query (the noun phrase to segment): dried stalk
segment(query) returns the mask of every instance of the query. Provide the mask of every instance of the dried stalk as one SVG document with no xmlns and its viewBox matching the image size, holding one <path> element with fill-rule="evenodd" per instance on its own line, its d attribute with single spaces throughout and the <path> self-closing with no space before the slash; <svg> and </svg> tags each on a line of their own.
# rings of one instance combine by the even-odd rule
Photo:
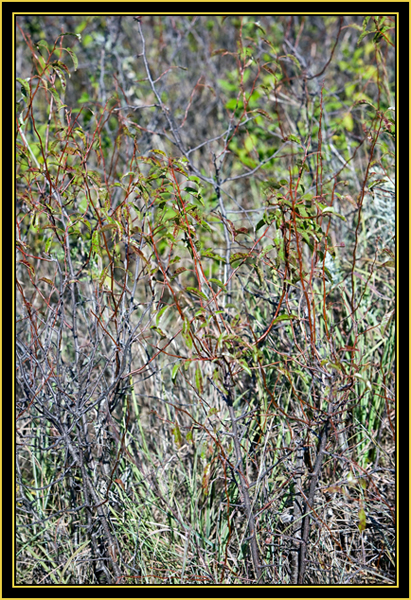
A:
<svg viewBox="0 0 411 600">
<path fill-rule="evenodd" d="M 239 475 L 239 487 L 247 518 L 250 544 L 252 560 L 257 581 L 261 582 L 262 572 L 260 558 L 256 535 L 254 513 L 253 515 L 249 491 L 249 486 L 243 468 L 243 461 L 241 447 L 239 439 L 236 418 L 232 402 L 231 388 L 227 387 L 228 391 L 227 395 L 225 399 L 228 409 L 231 423 L 236 459 L 237 470 Z"/>
<path fill-rule="evenodd" d="M 298 585 L 303 585 L 303 581 L 306 567 L 306 552 L 310 526 L 310 515 L 314 502 L 314 498 L 322 463 L 323 458 L 328 436 L 328 432 L 330 424 L 330 418 L 329 416 L 323 428 L 320 438 L 320 443 L 313 471 L 311 475 L 311 479 L 308 497 L 305 503 L 303 524 L 302 529 L 302 537 L 300 553 L 300 557 L 298 581 Z"/>
</svg>

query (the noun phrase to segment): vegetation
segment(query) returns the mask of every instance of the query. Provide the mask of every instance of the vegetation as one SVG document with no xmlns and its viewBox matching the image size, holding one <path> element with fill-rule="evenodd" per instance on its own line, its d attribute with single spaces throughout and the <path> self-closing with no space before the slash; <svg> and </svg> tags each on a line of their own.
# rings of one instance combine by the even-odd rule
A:
<svg viewBox="0 0 411 600">
<path fill-rule="evenodd" d="M 393 585 L 396 580 L 395 511 L 395 21 L 391 16 L 264 16 L 17 16 L 16 167 L 16 584 L 148 584 Z"/>
</svg>

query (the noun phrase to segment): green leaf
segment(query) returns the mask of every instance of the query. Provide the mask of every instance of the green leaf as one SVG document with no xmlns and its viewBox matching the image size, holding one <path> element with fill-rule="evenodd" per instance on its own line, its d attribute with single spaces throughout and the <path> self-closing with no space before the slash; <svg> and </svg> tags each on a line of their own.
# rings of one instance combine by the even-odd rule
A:
<svg viewBox="0 0 411 600">
<path fill-rule="evenodd" d="M 160 320 L 162 316 L 165 312 L 170 306 L 169 305 L 165 305 L 158 313 L 156 317 L 156 325 L 158 326 Z"/>
<path fill-rule="evenodd" d="M 242 359 L 238 361 L 244 369 L 249 375 L 251 378 L 252 374 L 251 370 L 248 365 L 244 359 Z"/>
<path fill-rule="evenodd" d="M 99 239 L 99 235 L 98 231 L 94 231 L 92 237 L 92 251 L 98 254 L 100 254 L 101 250 L 100 249 Z"/>
<path fill-rule="evenodd" d="M 299 61 L 296 57 L 296 56 L 289 54 L 286 55 L 286 57 L 293 61 L 298 68 L 301 69 L 301 66 Z"/>
<path fill-rule="evenodd" d="M 310 217 L 310 216 L 307 211 L 306 208 L 300 205 L 301 206 L 296 207 L 296 212 L 302 217 L 306 218 Z"/>
<path fill-rule="evenodd" d="M 82 129 L 80 128 L 75 128 L 73 132 L 76 135 L 81 139 L 84 144 L 86 144 L 86 137 Z"/>
<path fill-rule="evenodd" d="M 236 109 L 238 102 L 236 99 L 231 99 L 226 103 L 225 107 L 229 110 L 233 110 Z"/>
<path fill-rule="evenodd" d="M 299 144 L 300 144 L 300 140 L 296 135 L 292 134 L 289 137 L 288 135 L 289 139 L 289 140 L 293 141 Z"/>
<path fill-rule="evenodd" d="M 28 81 L 24 79 L 20 78 L 16 78 L 16 79 L 21 85 L 22 86 L 21 91 L 22 95 L 27 96 L 31 95 L 30 94 L 30 86 Z"/>
<path fill-rule="evenodd" d="M 43 57 L 39 54 L 37 57 L 39 63 L 42 69 L 45 70 L 46 66 L 46 63 Z"/>
<path fill-rule="evenodd" d="M 177 374 L 178 370 L 179 370 L 182 363 L 180 362 L 179 362 L 175 364 L 172 370 L 171 379 L 172 377 L 172 381 L 174 384 Z"/>
<path fill-rule="evenodd" d="M 346 130 L 351 132 L 353 130 L 354 126 L 354 121 L 352 116 L 351 113 L 347 113 L 343 118 L 342 123 Z"/>
<path fill-rule="evenodd" d="M 193 287 L 186 287 L 185 289 L 195 295 L 204 299 L 208 301 L 208 299 L 206 295 L 204 293 Z"/>
<path fill-rule="evenodd" d="M 203 250 L 202 252 L 202 256 L 209 258 L 213 258 L 211 259 L 216 260 L 219 262 L 221 262 L 225 263 L 225 258 L 224 258 L 218 254 L 217 254 L 211 250 Z"/>
<path fill-rule="evenodd" d="M 185 334 L 189 333 L 190 327 L 190 320 L 186 318 L 184 318 L 183 324 L 182 333 Z"/>
<path fill-rule="evenodd" d="M 360 44 L 363 39 L 367 34 L 372 33 L 368 31 L 363 31 L 359 37 L 357 43 L 357 47 Z"/>
<path fill-rule="evenodd" d="M 74 36 L 80 41 L 82 40 L 81 35 L 80 33 L 76 33 L 66 32 L 68 33 L 63 33 L 58 37 L 70 36 Z"/>
<path fill-rule="evenodd" d="M 202 394 L 203 392 L 203 384 L 202 375 L 200 367 L 200 365 L 197 365 L 195 376 L 196 385 L 198 390 L 199 394 Z"/>
<path fill-rule="evenodd" d="M 49 47 L 47 41 L 44 39 L 40 39 L 36 44 L 37 48 L 45 47 L 48 51 Z"/>
<path fill-rule="evenodd" d="M 45 277 L 41 277 L 40 280 L 41 281 L 43 281 L 54 287 L 55 287 L 53 281 L 52 281 L 49 279 Z"/>
<path fill-rule="evenodd" d="M 258 21 L 256 22 L 254 22 L 254 24 L 258 30 L 260 30 L 265 36 L 266 34 L 266 32 L 265 31 Z"/>
<path fill-rule="evenodd" d="M 239 260 L 245 259 L 248 257 L 248 253 L 240 252 L 233 254 L 230 258 L 230 263 L 232 263 Z"/>
<path fill-rule="evenodd" d="M 46 243 L 45 246 L 45 253 L 48 254 L 53 240 L 52 238 L 48 238 Z"/>
<path fill-rule="evenodd" d="M 358 516 L 359 521 L 358 523 L 358 527 L 360 531 L 361 532 L 365 530 L 366 526 L 366 516 L 365 512 L 363 508 L 362 507 L 359 511 Z"/>
<path fill-rule="evenodd" d="M 186 343 L 187 347 L 191 350 L 193 346 L 193 342 L 191 337 L 189 333 L 186 334 L 182 333 L 182 335 Z"/>
<path fill-rule="evenodd" d="M 323 268 L 324 272 L 324 273 L 326 277 L 329 282 L 333 283 L 333 278 L 331 273 L 328 268 L 324 266 Z"/>
<path fill-rule="evenodd" d="M 370 18 L 371 18 L 371 15 L 367 15 L 369 16 L 365 16 L 364 20 L 363 21 L 362 28 L 365 32 L 366 28 L 366 27 Z"/>
<path fill-rule="evenodd" d="M 174 436 L 174 440 L 177 447 L 180 448 L 182 444 L 182 435 L 179 427 L 177 423 L 174 428 L 173 427 L 172 432 Z"/>
<path fill-rule="evenodd" d="M 278 322 L 288 320 L 296 319 L 300 318 L 296 315 L 290 315 L 284 314 L 286 315 L 281 315 L 274 320 L 272 324 L 276 324 Z"/>
<path fill-rule="evenodd" d="M 270 244 L 261 252 L 260 257 L 261 258 L 263 257 L 271 251 L 275 246 L 272 244 Z"/>
<path fill-rule="evenodd" d="M 225 286 L 224 283 L 219 280 L 215 278 L 210 278 L 209 282 L 210 281 L 214 283 L 220 287 L 220 288 L 226 292 L 227 291 Z"/>
<path fill-rule="evenodd" d="M 73 60 L 74 70 L 76 71 L 78 67 L 78 59 L 75 53 L 69 48 L 62 48 L 71 56 L 72 62 Z"/>
<path fill-rule="evenodd" d="M 65 76 L 61 68 L 61 63 L 53 63 L 52 67 L 59 78 L 62 86 L 65 91 L 67 85 Z"/>
<path fill-rule="evenodd" d="M 198 194 L 198 190 L 195 188 L 187 186 L 187 187 L 184 188 L 184 191 L 186 191 L 192 194 L 192 195 L 196 195 Z"/>
<path fill-rule="evenodd" d="M 302 235 L 303 241 L 307 244 L 311 251 L 315 250 L 314 249 L 314 246 L 310 238 L 309 234 L 305 231 L 298 229 L 299 233 Z M 311 233 L 311 237 L 313 234 L 314 233 Z"/>
<path fill-rule="evenodd" d="M 150 328 L 160 335 L 161 338 L 163 338 L 167 337 L 165 333 L 159 328 L 156 326 L 152 325 Z"/>
<path fill-rule="evenodd" d="M 208 224 L 206 221 L 202 220 L 201 219 L 201 224 L 204 229 L 210 233 L 212 233 L 213 230 L 212 229 Z"/>
<path fill-rule="evenodd" d="M 331 214 L 345 221 L 346 221 L 346 218 L 342 215 L 336 212 L 334 208 L 332 207 L 326 207 L 322 210 L 322 214 Z"/>
<path fill-rule="evenodd" d="M 83 103 L 88 102 L 90 101 L 90 97 L 88 93 L 87 92 L 83 92 L 81 96 L 78 101 L 79 103 Z"/>
</svg>

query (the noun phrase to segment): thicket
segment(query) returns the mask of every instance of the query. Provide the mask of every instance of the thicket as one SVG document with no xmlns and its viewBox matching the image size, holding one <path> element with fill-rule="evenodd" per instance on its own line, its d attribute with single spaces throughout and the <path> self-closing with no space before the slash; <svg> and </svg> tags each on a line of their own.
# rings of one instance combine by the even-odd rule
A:
<svg viewBox="0 0 411 600">
<path fill-rule="evenodd" d="M 19 16 L 16 22 L 16 468 L 16 584 L 29 584 L 394 584 L 396 575 L 395 512 L 395 21 L 391 16 Z"/>
</svg>

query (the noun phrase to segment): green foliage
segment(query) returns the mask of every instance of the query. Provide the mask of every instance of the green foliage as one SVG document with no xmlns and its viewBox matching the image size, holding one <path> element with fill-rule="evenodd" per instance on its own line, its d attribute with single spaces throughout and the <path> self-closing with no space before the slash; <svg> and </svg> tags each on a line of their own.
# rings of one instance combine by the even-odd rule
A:
<svg viewBox="0 0 411 600">
<path fill-rule="evenodd" d="M 380 495 L 377 487 L 393 472 L 395 363 L 395 211 L 395 149 L 393 25 L 390 17 L 357 17 L 285 16 L 143 17 L 63 17 L 66 34 L 37 18 L 19 21 L 16 134 L 16 180 L 18 363 L 17 423 L 21 430 L 17 502 L 19 581 L 23 582 L 34 560 L 55 583 L 98 583 L 102 559 L 110 583 L 147 584 L 228 583 L 296 584 L 299 577 L 308 585 L 394 581 L 392 501 Z M 301 520 L 310 534 L 304 545 L 311 563 L 325 565 L 321 571 L 308 569 L 280 539 L 298 539 Z M 386 541 L 364 542 L 373 514 L 384 522 Z M 282 520 L 290 500 L 298 519 Z M 345 541 L 335 542 L 339 522 L 344 522 Z M 328 524 L 330 505 L 341 520 Z M 316 459 L 321 463 L 320 475 L 311 473 Z M 316 519 L 315 532 L 307 526 L 313 513 Z M 47 557 L 48 539 L 58 540 Z M 346 565 L 355 565 L 357 575 L 351 577 Z M 61 532 L 60 519 L 66 523 L 67 540 Z"/>
</svg>

